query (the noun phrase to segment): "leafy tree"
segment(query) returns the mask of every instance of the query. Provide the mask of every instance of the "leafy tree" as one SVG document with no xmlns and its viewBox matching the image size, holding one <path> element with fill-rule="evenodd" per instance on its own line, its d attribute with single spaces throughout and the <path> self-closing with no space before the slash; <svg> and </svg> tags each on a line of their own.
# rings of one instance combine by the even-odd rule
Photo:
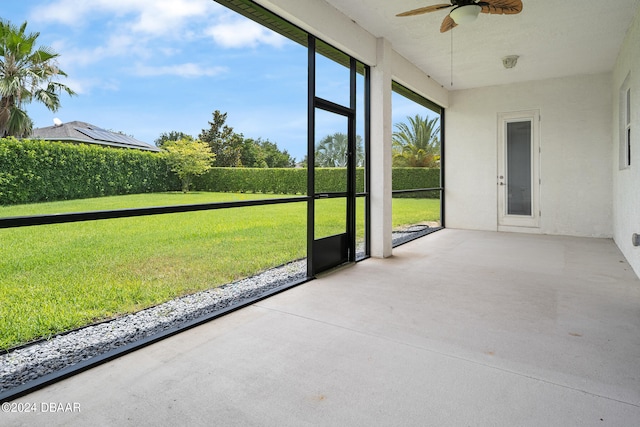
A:
<svg viewBox="0 0 640 427">
<path fill-rule="evenodd" d="M 167 153 L 167 160 L 171 167 L 171 170 L 175 172 L 182 181 L 182 192 L 187 193 L 194 177 L 202 174 L 206 172 L 210 169 L 215 158 L 215 154 L 211 152 L 210 147 L 206 143 L 199 141 L 194 141 L 186 138 L 175 141 L 168 141 L 164 143 L 163 148 Z"/>
<path fill-rule="evenodd" d="M 54 80 L 61 76 L 68 76 L 57 65 L 58 54 L 48 47 L 36 47 L 36 41 L 40 34 L 38 32 L 30 33 L 26 32 L 27 21 L 18 27 L 5 20 L 0 19 L 0 136 L 7 136 L 26 137 L 32 132 L 33 123 L 22 106 L 35 100 L 40 102 L 53 112 L 57 111 L 61 105 L 59 96 L 62 91 L 75 96 L 75 92 L 65 85 Z"/>
<path fill-rule="evenodd" d="M 244 145 L 241 160 L 243 166 L 248 167 L 284 168 L 295 167 L 295 159 L 290 156 L 287 150 L 280 151 L 276 143 L 273 143 L 268 140 L 263 140 L 259 137 L 257 140 L 249 139 L 244 140 Z"/>
<path fill-rule="evenodd" d="M 278 147 L 276 143 L 273 143 L 268 140 L 264 140 L 258 139 L 260 145 L 263 151 L 265 156 L 265 160 L 269 168 L 284 168 L 295 167 L 295 159 L 288 153 L 286 149 L 281 151 Z"/>
<path fill-rule="evenodd" d="M 323 138 L 317 145 L 315 153 L 315 163 L 316 167 L 346 167 L 347 163 L 347 158 L 348 136 L 344 133 L 338 132 Z M 356 166 L 363 166 L 365 158 L 362 137 L 358 135 L 356 138 Z"/>
<path fill-rule="evenodd" d="M 245 139 L 243 143 L 241 155 L 241 163 L 243 167 L 256 168 L 265 168 L 269 167 L 267 163 L 265 158 L 265 154 L 262 149 L 260 145 L 256 143 L 256 141 L 252 139 Z"/>
<path fill-rule="evenodd" d="M 440 156 L 440 142 L 439 137 L 440 131 L 439 118 L 428 119 L 417 115 L 414 117 L 407 117 L 409 123 L 400 123 L 395 125 L 397 130 L 393 134 L 393 166 L 400 167 L 437 167 Z"/>
<path fill-rule="evenodd" d="M 209 129 L 203 129 L 199 136 L 199 140 L 208 143 L 216 157 L 214 167 L 243 167 L 262 168 L 291 167 L 295 166 L 295 161 L 286 150 L 280 151 L 275 143 L 268 140 L 244 138 L 243 134 L 234 132 L 233 128 L 225 124 L 228 115 L 217 110 L 213 114 L 213 120 L 209 122 Z"/>
<path fill-rule="evenodd" d="M 243 135 L 235 133 L 232 127 L 226 126 L 227 113 L 222 113 L 216 109 L 213 114 L 213 121 L 209 121 L 210 129 L 203 129 L 199 136 L 199 140 L 208 144 L 215 155 L 215 167 L 238 167 L 242 166 L 242 161 Z"/>
<path fill-rule="evenodd" d="M 157 147 L 163 147 L 164 143 L 171 141 L 177 141 L 183 139 L 187 139 L 193 142 L 194 138 L 190 135 L 179 131 L 172 131 L 168 132 L 163 132 L 154 142 Z"/>
</svg>

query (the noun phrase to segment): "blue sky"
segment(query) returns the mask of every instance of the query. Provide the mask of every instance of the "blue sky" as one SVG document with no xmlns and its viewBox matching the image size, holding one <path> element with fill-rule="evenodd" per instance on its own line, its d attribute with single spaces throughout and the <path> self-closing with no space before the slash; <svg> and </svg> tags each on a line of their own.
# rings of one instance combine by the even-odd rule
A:
<svg viewBox="0 0 640 427">
<path fill-rule="evenodd" d="M 17 25 L 27 20 L 27 30 L 40 32 L 39 45 L 49 46 L 60 54 L 59 65 L 69 76 L 61 81 L 78 93 L 75 97 L 62 96 L 62 109 L 54 113 L 35 103 L 25 106 L 36 127 L 52 126 L 54 116 L 65 122 L 77 120 L 131 135 L 150 144 L 163 132 L 180 131 L 196 136 L 206 127 L 215 109 L 228 113 L 227 124 L 246 137 L 268 139 L 300 160 L 306 153 L 306 49 L 248 20 L 209 0 L 25 0 L 3 2 L 0 17 Z M 394 123 L 417 113 L 426 115 L 428 110 L 394 95 Z M 346 89 L 339 76 L 327 76 L 327 97 L 333 92 L 338 99 Z M 331 133 L 331 125 L 327 124 L 327 133 Z"/>
</svg>

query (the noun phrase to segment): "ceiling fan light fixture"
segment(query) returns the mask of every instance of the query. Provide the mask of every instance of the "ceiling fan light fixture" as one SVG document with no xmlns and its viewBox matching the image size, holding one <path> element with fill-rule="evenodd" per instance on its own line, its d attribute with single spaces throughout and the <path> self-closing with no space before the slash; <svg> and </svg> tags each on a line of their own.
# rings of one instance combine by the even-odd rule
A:
<svg viewBox="0 0 640 427">
<path fill-rule="evenodd" d="M 477 17 L 481 11 L 481 6 L 474 4 L 459 6 L 452 10 L 449 15 L 455 23 L 459 25 L 469 23 L 474 21 Z"/>
</svg>

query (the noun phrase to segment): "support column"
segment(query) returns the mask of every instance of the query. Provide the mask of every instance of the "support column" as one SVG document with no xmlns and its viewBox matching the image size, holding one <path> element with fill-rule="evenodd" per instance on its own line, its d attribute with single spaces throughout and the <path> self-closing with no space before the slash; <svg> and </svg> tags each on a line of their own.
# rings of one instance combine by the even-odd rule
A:
<svg viewBox="0 0 640 427">
<path fill-rule="evenodd" d="M 379 258 L 385 258 L 392 255 L 392 113 L 392 66 L 391 62 L 392 54 L 391 44 L 385 38 L 378 38 L 376 49 L 376 66 L 371 68 L 371 118 L 370 122 L 371 134 L 370 158 L 371 178 L 371 256 Z"/>
</svg>

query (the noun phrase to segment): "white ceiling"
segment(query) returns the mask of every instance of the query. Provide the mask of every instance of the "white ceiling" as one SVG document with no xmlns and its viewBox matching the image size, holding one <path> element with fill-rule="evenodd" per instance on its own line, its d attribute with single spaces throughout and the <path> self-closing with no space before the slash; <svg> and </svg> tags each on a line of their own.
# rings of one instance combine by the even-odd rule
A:
<svg viewBox="0 0 640 427">
<path fill-rule="evenodd" d="M 622 42 L 640 4 L 640 0 L 523 0 L 523 11 L 516 15 L 497 15 L 481 14 L 475 22 L 458 26 L 450 32 L 439 33 L 440 24 L 450 9 L 411 17 L 397 18 L 396 13 L 434 4 L 448 3 L 448 0 L 325 0 L 375 36 L 388 39 L 395 50 L 415 64 L 447 89 L 462 89 L 583 74 L 593 74 L 612 70 Z M 520 55 L 517 65 L 514 69 L 504 69 L 501 58 L 508 55 Z M 453 68 L 451 51 L 453 32 Z"/>
</svg>

